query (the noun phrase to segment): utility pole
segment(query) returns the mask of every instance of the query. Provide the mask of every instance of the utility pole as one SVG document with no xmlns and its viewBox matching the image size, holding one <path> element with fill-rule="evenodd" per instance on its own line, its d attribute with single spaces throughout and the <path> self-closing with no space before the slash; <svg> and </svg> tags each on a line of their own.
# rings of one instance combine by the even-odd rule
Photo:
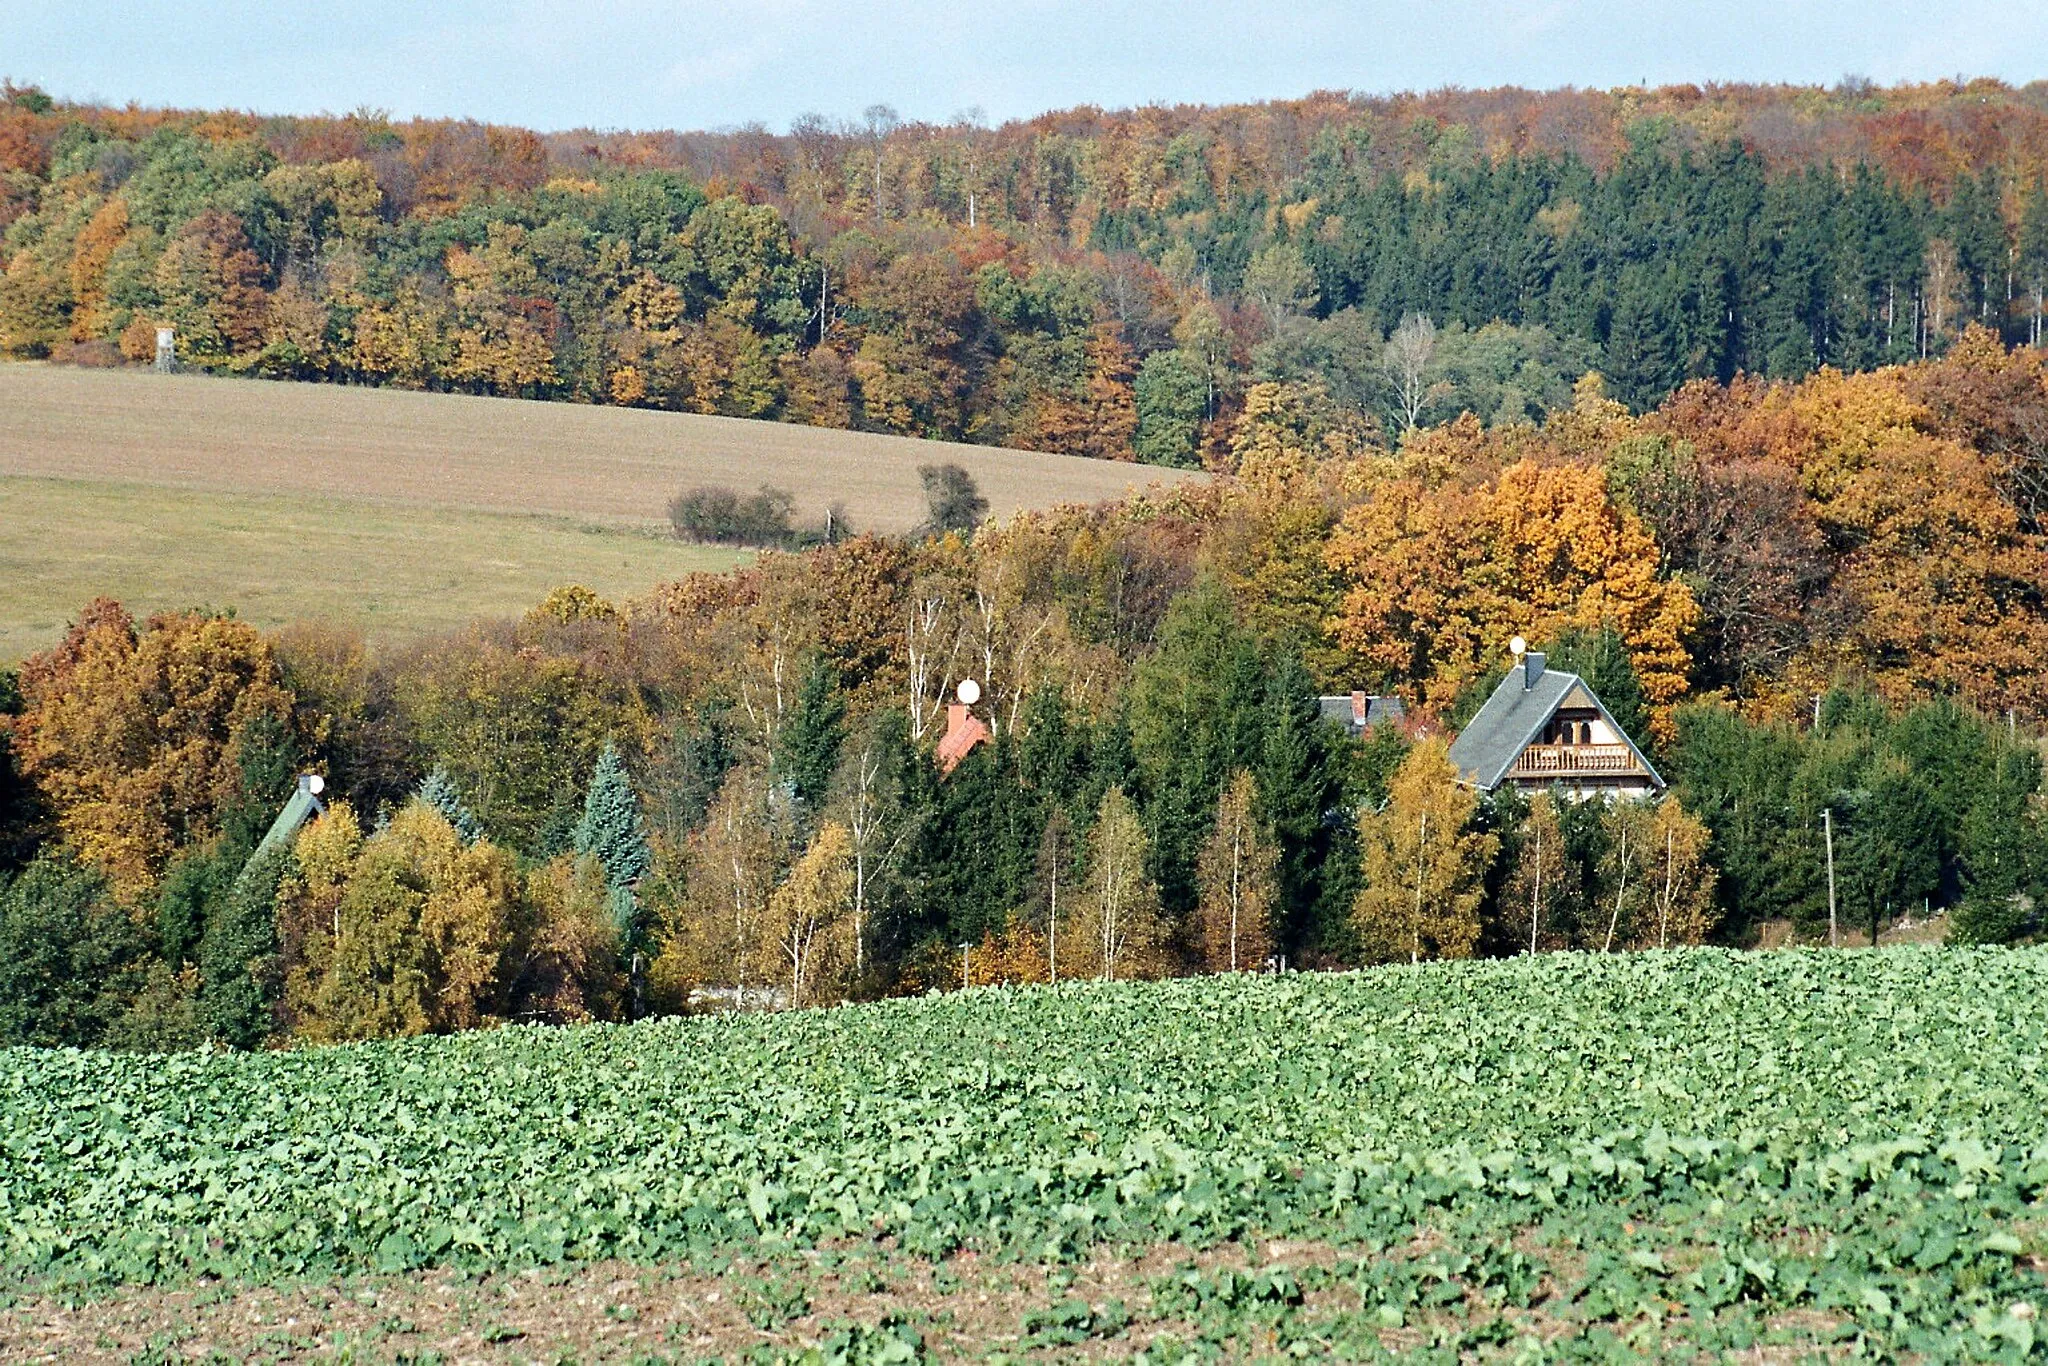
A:
<svg viewBox="0 0 2048 1366">
<path fill-rule="evenodd" d="M 970 984 L 970 953 L 971 945 L 963 942 L 960 946 L 962 954 L 963 974 L 962 983 L 964 991 Z"/>
<path fill-rule="evenodd" d="M 1835 874 L 1832 839 L 1831 809 L 1824 809 L 1823 814 L 1825 835 L 1830 939 L 1831 947 L 1839 947 Z"/>
</svg>

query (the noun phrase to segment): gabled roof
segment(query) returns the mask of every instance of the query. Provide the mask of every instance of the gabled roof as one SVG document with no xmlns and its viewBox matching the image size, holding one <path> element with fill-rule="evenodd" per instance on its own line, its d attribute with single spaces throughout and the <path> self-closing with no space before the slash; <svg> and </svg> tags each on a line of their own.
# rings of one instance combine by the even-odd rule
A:
<svg viewBox="0 0 2048 1366">
<path fill-rule="evenodd" d="M 1666 783 L 1588 685 L 1577 674 L 1547 670 L 1536 655 L 1533 670 L 1518 664 L 1503 680 L 1477 714 L 1450 746 L 1448 756 L 1464 780 L 1487 792 L 1501 785 L 1518 756 L 1539 737 L 1551 717 L 1565 705 L 1594 707 L 1631 750 L 1658 790 Z M 1541 670 L 1532 681 L 1527 675 Z"/>
<path fill-rule="evenodd" d="M 1355 735 L 1374 729 L 1383 724 L 1402 725 L 1407 717 L 1401 698 L 1394 695 L 1359 694 L 1321 695 L 1319 704 L 1322 720 L 1343 726 Z M 1361 701 L 1364 707 L 1363 715 L 1358 714 Z"/>
</svg>

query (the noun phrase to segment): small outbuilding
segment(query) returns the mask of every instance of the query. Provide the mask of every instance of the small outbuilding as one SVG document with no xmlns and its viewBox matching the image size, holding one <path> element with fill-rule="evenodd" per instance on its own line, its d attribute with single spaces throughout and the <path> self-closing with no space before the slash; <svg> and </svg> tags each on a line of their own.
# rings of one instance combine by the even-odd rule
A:
<svg viewBox="0 0 2048 1366">
<path fill-rule="evenodd" d="M 1661 792 L 1667 784 L 1583 679 L 1574 673 L 1548 670 L 1542 652 L 1520 654 L 1515 666 L 1449 748 L 1449 756 L 1464 783 L 1487 793 L 1511 783 L 1526 793 L 1555 788 L 1570 797 L 1612 796 L 1647 797 Z"/>
<path fill-rule="evenodd" d="M 1385 724 L 1405 729 L 1406 714 L 1402 699 L 1395 695 L 1378 695 L 1360 691 L 1342 695 L 1325 695 L 1318 698 L 1323 721 L 1342 726 L 1351 737 L 1361 737 Z"/>
</svg>

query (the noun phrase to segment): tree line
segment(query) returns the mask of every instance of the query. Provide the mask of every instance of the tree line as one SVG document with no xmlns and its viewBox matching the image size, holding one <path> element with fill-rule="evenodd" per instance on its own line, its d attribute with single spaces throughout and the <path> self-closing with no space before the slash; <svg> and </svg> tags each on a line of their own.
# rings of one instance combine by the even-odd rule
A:
<svg viewBox="0 0 2048 1366">
<path fill-rule="evenodd" d="M 803 1004 L 978 982 L 1327 966 L 1518 952 L 1754 942 L 1766 925 L 1846 943 L 1945 911 L 1951 936 L 2002 942 L 2037 936 L 2047 867 L 2038 736 L 2048 704 L 2048 535 L 2040 523 L 2048 434 L 2048 357 L 1972 330 L 1942 357 L 1857 375 L 1694 383 L 1638 416 L 1589 375 L 1543 424 L 1419 426 L 1388 447 L 1314 383 L 1253 385 L 1233 434 L 1233 476 L 1098 506 L 1061 509 L 895 537 L 860 536 L 662 585 L 624 605 L 566 586 L 519 619 L 373 650 L 351 630 L 319 622 L 268 632 L 210 610 L 134 615 L 99 601 L 0 687 L 1 1019 L 10 1038 L 145 1046 L 329 1039 L 738 1005 Z M 1475 795 L 1451 771 L 1444 744 L 1503 677 L 1516 634 L 1586 679 L 1672 782 L 1660 803 Z M 1416 724 L 1354 736 L 1323 721 L 1320 696 L 1398 692 Z M 947 774 L 933 760 L 957 682 L 972 677 L 990 737 Z M 261 842 L 305 771 L 325 775 L 329 810 L 284 847 Z M 957 493 L 934 471 L 934 514 Z"/>
<path fill-rule="evenodd" d="M 1261 383 L 1312 383 L 1386 437 L 1469 410 L 1489 425 L 1535 422 L 1570 405 L 1573 380 L 1598 368 L 1615 397 L 1642 413 L 1691 379 L 1801 378 L 1823 365 L 1851 372 L 1944 353 L 1971 326 L 2040 345 L 2048 258 L 2048 93 L 1981 82 L 1922 86 L 1459 94 L 1377 100 L 1335 96 L 1222 109 L 1077 110 L 1002 127 L 903 125 L 881 108 L 856 125 L 805 118 L 787 135 L 541 134 L 464 123 L 252 116 L 59 105 L 29 86 L 0 90 L 0 353 L 105 365 L 150 358 L 158 325 L 174 326 L 183 364 L 232 373 L 636 405 L 903 433 L 1166 464 L 1227 466 L 1249 394 Z"/>
</svg>

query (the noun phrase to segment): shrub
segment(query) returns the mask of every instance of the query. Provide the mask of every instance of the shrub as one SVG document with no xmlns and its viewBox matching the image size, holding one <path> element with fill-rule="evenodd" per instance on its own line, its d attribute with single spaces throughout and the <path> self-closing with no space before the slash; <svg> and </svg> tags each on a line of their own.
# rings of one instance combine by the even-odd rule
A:
<svg viewBox="0 0 2048 1366">
<path fill-rule="evenodd" d="M 670 503 L 667 513 L 678 538 L 701 543 L 764 546 L 786 546 L 797 538 L 793 525 L 794 498 L 788 491 L 764 485 L 753 495 L 744 496 L 726 486 L 704 486 L 680 492 Z"/>
<path fill-rule="evenodd" d="M 102 1042 L 127 1011 L 142 982 L 148 958 L 147 945 L 131 919 L 113 899 L 103 876 L 64 857 L 46 855 L 35 860 L 15 878 L 0 884 L 0 1044 L 91 1046 Z"/>
<path fill-rule="evenodd" d="M 928 504 L 927 531 L 937 534 L 953 531 L 970 531 L 987 515 L 989 504 L 969 472 L 958 463 L 920 466 L 919 472 Z"/>
</svg>

